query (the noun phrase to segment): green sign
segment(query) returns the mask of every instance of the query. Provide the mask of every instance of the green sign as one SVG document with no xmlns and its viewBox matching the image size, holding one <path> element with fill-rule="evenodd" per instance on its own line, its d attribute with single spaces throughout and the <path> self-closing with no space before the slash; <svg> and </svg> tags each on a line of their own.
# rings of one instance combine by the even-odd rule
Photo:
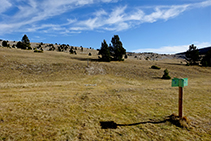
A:
<svg viewBox="0 0 211 141">
<path fill-rule="evenodd" d="M 178 87 L 179 85 L 179 79 L 178 78 L 174 78 L 173 80 L 172 78 L 172 87 Z"/>
<path fill-rule="evenodd" d="M 188 85 L 188 78 L 176 78 L 172 79 L 172 87 L 183 87 Z"/>
</svg>

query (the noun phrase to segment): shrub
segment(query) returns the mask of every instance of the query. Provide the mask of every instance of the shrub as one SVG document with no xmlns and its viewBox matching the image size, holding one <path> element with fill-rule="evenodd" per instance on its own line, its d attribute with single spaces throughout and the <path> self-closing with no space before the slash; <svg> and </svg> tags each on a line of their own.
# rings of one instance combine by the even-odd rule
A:
<svg viewBox="0 0 211 141">
<path fill-rule="evenodd" d="M 7 47 L 7 41 L 3 41 L 2 44 L 3 47 Z"/>
<path fill-rule="evenodd" d="M 171 76 L 170 78 L 169 73 L 167 69 L 164 70 L 164 74 L 162 78 L 163 79 L 171 79 Z"/>
<path fill-rule="evenodd" d="M 124 58 L 127 59 L 128 57 L 128 55 L 125 55 Z"/>
<path fill-rule="evenodd" d="M 145 60 L 150 60 L 150 57 L 146 57 Z"/>
<path fill-rule="evenodd" d="M 189 64 L 187 61 L 186 66 L 190 66 L 190 62 Z"/>
<path fill-rule="evenodd" d="M 150 67 L 153 69 L 162 69 L 159 67 L 154 65 Z"/>
<path fill-rule="evenodd" d="M 73 54 L 74 52 L 72 48 L 71 48 L 69 52 L 71 53 L 69 54 Z"/>
<path fill-rule="evenodd" d="M 34 52 L 39 53 L 43 53 L 43 50 L 39 50 L 35 49 Z"/>
</svg>

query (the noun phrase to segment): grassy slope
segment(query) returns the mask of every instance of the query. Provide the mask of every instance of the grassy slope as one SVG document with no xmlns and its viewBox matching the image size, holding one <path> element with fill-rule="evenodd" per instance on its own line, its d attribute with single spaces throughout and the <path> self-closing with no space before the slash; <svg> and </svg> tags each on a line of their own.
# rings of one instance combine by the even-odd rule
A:
<svg viewBox="0 0 211 141">
<path fill-rule="evenodd" d="M 186 66 L 181 64 L 179 60 L 147 61 L 142 61 L 133 59 L 129 59 L 123 62 L 113 62 L 109 63 L 99 62 L 91 62 L 87 68 L 87 58 L 92 58 L 96 60 L 97 56 L 89 57 L 85 55 L 71 55 L 67 53 L 52 52 L 36 53 L 15 49 L 0 48 L 0 133 L 0 140 L 68 140 L 141 140 L 210 140 L 211 136 L 211 91 L 210 87 L 211 83 L 211 68 L 204 68 L 196 66 Z M 191 128 L 187 129 L 183 129 L 175 126 L 168 122 L 156 124 L 154 123 L 147 123 L 134 126 L 121 126 L 116 129 L 101 129 L 99 125 L 99 121 L 114 121 L 119 124 L 126 124 L 151 121 L 160 122 L 167 116 L 173 113 L 177 113 L 178 93 L 178 88 L 171 88 L 171 80 L 160 80 L 166 67 L 169 71 L 171 77 L 189 77 L 189 85 L 184 88 L 184 114 L 191 120 Z M 149 68 L 153 65 L 157 65 L 163 69 L 155 70 Z"/>
</svg>

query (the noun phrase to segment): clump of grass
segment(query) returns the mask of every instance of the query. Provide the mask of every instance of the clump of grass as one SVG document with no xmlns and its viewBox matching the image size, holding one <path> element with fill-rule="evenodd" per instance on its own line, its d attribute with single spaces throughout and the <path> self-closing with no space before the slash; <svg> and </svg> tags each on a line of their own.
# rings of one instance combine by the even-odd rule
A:
<svg viewBox="0 0 211 141">
<path fill-rule="evenodd" d="M 169 73 L 167 69 L 164 70 L 164 74 L 162 78 L 163 79 L 171 79 L 171 76 L 170 78 Z"/>
<path fill-rule="evenodd" d="M 43 50 L 39 50 L 35 49 L 34 52 L 39 53 L 43 53 Z"/>
<path fill-rule="evenodd" d="M 151 69 L 161 69 L 161 68 L 155 65 L 151 66 Z"/>
<path fill-rule="evenodd" d="M 175 114 L 173 113 L 172 115 L 168 116 L 168 120 L 167 118 L 166 120 L 179 127 L 184 128 L 189 128 L 190 122 L 190 120 L 185 116 L 181 118 Z"/>
</svg>

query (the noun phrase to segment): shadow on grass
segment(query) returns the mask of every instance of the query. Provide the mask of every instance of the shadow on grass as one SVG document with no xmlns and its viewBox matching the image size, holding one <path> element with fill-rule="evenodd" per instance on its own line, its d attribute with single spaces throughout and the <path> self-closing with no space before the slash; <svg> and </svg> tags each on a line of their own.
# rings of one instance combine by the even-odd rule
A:
<svg viewBox="0 0 211 141">
<path fill-rule="evenodd" d="M 143 122 L 134 123 L 130 124 L 118 124 L 113 121 L 100 121 L 101 130 L 102 129 L 117 129 L 118 126 L 133 126 L 142 124 L 146 124 L 150 123 L 153 124 L 157 124 L 166 123 L 167 121 L 173 124 L 178 127 L 184 128 L 188 128 L 188 127 L 190 123 L 188 119 L 185 117 L 181 118 L 180 119 L 177 115 L 173 114 L 169 116 L 168 116 L 163 120 L 156 121 L 152 120 L 147 121 Z"/>
<path fill-rule="evenodd" d="M 129 124 L 118 124 L 113 121 L 101 121 L 100 123 L 101 129 L 115 129 L 119 126 L 133 126 L 141 124 L 145 124 L 149 123 L 154 124 L 159 124 L 164 123 L 168 120 L 163 120 L 161 121 L 151 121 L 141 122 Z"/>
<path fill-rule="evenodd" d="M 81 58 L 75 57 L 71 57 L 71 59 L 75 59 L 81 61 L 95 61 L 100 62 L 100 59 L 86 58 Z"/>
<path fill-rule="evenodd" d="M 185 66 L 186 66 L 186 64 L 178 63 L 166 63 L 164 64 L 172 65 Z"/>
<path fill-rule="evenodd" d="M 92 57 L 88 58 L 90 57 L 83 58 L 75 57 L 71 57 L 71 59 L 75 59 L 81 61 L 89 61 L 102 62 L 107 62 L 109 61 L 105 61 L 100 58 L 96 59 L 90 58 Z M 112 58 L 110 61 L 119 61 L 117 60 L 116 60 Z M 124 60 L 123 59 L 123 61 L 124 61 Z"/>
<path fill-rule="evenodd" d="M 162 77 L 151 77 L 154 79 L 158 79 L 163 80 Z"/>
</svg>

